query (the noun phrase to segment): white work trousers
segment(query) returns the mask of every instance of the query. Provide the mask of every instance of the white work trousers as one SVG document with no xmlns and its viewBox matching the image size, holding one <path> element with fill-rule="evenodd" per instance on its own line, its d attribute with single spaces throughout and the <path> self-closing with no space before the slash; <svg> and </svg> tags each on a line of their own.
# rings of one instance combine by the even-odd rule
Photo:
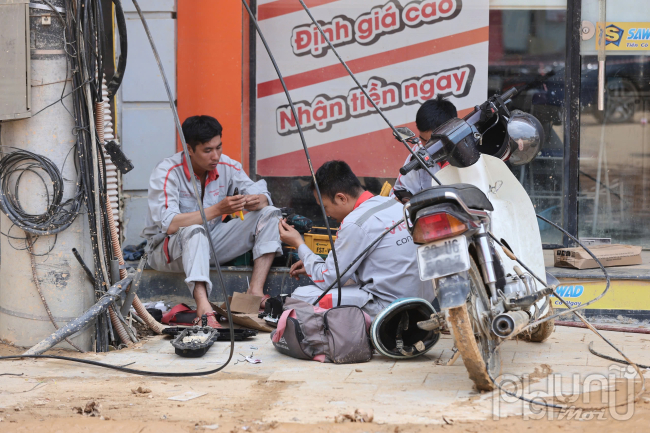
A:
<svg viewBox="0 0 650 433">
<path fill-rule="evenodd" d="M 358 306 L 372 318 L 372 319 L 391 303 L 381 299 L 362 289 L 357 285 L 348 285 L 341 288 L 341 305 L 351 305 Z M 313 304 L 324 291 L 317 286 L 311 285 L 309 286 L 302 286 L 297 288 L 292 292 L 291 297 L 308 303 Z M 336 284 L 319 303 L 319 306 L 326 308 L 336 307 L 338 302 L 338 287 Z"/>
<path fill-rule="evenodd" d="M 272 206 L 267 206 L 260 210 L 247 213 L 244 220 L 235 218 L 225 223 L 218 223 L 212 230 L 211 235 L 216 251 L 217 258 L 220 263 L 225 263 L 251 250 L 253 254 L 253 260 L 265 254 L 273 253 L 277 256 L 282 254 L 278 225 L 281 218 L 280 210 Z M 165 272 L 184 272 L 186 276 L 185 280 L 192 295 L 194 288 L 195 282 L 205 282 L 209 297 L 212 289 L 212 283 L 209 276 L 210 264 L 214 264 L 210 259 L 209 243 L 202 225 L 193 225 L 181 228 L 175 233 L 168 236 L 148 253 L 148 263 L 155 270 Z"/>
</svg>

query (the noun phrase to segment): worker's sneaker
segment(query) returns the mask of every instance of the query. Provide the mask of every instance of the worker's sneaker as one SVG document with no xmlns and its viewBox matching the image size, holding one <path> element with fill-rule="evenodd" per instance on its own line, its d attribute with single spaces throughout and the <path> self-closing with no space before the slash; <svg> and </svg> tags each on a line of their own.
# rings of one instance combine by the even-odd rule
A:
<svg viewBox="0 0 650 433">
<path fill-rule="evenodd" d="M 218 322 L 216 317 L 216 313 L 213 311 L 214 312 L 207 313 L 203 316 L 206 316 L 207 320 L 207 325 L 208 327 L 217 328 L 222 328 L 222 327 Z M 196 326 L 204 326 L 202 323 L 202 318 L 198 317 L 194 317 L 196 318 L 193 321 L 193 325 Z"/>
</svg>

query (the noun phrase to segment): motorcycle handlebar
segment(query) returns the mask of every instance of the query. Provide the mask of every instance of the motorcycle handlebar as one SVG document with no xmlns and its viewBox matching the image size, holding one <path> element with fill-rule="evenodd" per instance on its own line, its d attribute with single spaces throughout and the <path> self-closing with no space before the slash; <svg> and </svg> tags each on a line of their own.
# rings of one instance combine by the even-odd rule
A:
<svg viewBox="0 0 650 433">
<path fill-rule="evenodd" d="M 430 154 L 423 157 L 428 162 L 432 161 L 429 156 L 437 155 L 433 157 L 433 161 L 438 161 L 445 157 L 444 150 L 439 140 L 439 144 L 436 148 L 434 143 L 427 146 L 427 151 Z M 399 169 L 401 175 L 406 175 L 415 169 L 420 169 L 420 161 L 416 158 L 414 158 L 409 162 Z M 481 106 L 481 110 L 475 111 L 466 116 L 465 119 L 472 124 L 477 122 L 479 118 L 474 119 L 475 116 L 481 114 L 481 118 L 483 118 L 482 110 L 487 110 L 491 101 L 495 97 L 493 97 Z M 512 87 L 497 98 L 504 103 L 519 93 L 518 89 L 516 87 Z"/>
<path fill-rule="evenodd" d="M 518 93 L 518 91 L 516 87 L 513 87 L 507 91 L 503 94 L 502 93 L 501 97 L 503 101 L 508 101 L 506 100 L 510 99 Z"/>
<path fill-rule="evenodd" d="M 399 169 L 400 173 L 400 174 L 405 175 L 407 174 L 414 169 L 418 167 L 420 163 L 417 159 L 414 159 Z"/>
</svg>

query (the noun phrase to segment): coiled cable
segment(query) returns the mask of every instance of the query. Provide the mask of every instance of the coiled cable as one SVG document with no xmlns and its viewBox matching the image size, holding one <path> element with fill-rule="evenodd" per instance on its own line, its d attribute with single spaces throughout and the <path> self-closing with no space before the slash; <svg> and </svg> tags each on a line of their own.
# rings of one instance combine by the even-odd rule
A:
<svg viewBox="0 0 650 433">
<path fill-rule="evenodd" d="M 50 159 L 26 150 L 13 148 L 14 151 L 4 156 L 0 161 L 0 208 L 14 224 L 26 232 L 36 235 L 51 235 L 59 233 L 69 227 L 79 213 L 82 200 L 82 192 L 78 189 L 73 197 L 67 200 L 63 200 L 64 185 L 61 173 L 57 167 Z M 47 204 L 47 210 L 40 214 L 31 214 L 23 208 L 19 196 L 20 182 L 27 172 L 34 174 L 41 180 L 46 190 Z M 51 197 L 47 185 L 51 185 Z M 49 177 L 49 181 L 44 177 L 43 173 Z"/>
</svg>

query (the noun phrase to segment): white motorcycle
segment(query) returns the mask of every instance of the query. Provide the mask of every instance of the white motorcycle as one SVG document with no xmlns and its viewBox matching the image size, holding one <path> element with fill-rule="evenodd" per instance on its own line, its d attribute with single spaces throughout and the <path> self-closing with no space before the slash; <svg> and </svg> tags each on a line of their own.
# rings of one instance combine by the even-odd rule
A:
<svg viewBox="0 0 650 433">
<path fill-rule="evenodd" d="M 427 165 L 448 162 L 436 175 L 441 183 L 415 194 L 404 208 L 405 218 L 417 247 L 420 279 L 432 281 L 443 315 L 432 315 L 430 319 L 416 323 L 421 330 L 436 330 L 446 321 L 471 378 L 479 390 L 491 390 L 494 386 L 492 380 L 501 373 L 501 358 L 497 346 L 501 339 L 515 336 L 532 321 L 552 313 L 549 297 L 553 290 L 536 280 L 515 261 L 515 256 L 540 278 L 546 278 L 540 234 L 532 202 L 524 189 L 506 165 L 505 160 L 514 165 L 528 164 L 537 155 L 544 139 L 542 126 L 535 117 L 517 110 L 509 111 L 507 105 L 516 93 L 515 88 L 502 95 L 495 95 L 462 119 L 452 119 L 436 129 L 427 145 L 418 151 Z M 523 336 L 531 341 L 543 341 L 551 335 L 554 329 L 553 321 L 547 321 Z M 416 159 L 399 169 L 403 175 L 412 170 L 422 168 Z M 415 136 L 409 129 L 403 128 L 398 132 L 406 136 Z"/>
</svg>

